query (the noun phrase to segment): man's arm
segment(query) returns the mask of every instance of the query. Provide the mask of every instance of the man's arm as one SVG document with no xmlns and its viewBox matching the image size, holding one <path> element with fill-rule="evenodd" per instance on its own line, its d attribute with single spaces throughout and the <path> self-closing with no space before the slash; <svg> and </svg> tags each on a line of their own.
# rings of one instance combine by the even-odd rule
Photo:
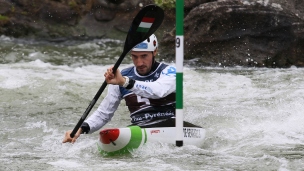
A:
<svg viewBox="0 0 304 171">
<path fill-rule="evenodd" d="M 70 143 L 74 143 L 80 135 L 82 133 L 90 133 L 94 132 L 98 130 L 102 127 L 108 122 L 110 121 L 114 114 L 114 113 L 117 109 L 121 99 L 120 94 L 119 87 L 114 85 L 110 85 L 108 88 L 108 93 L 106 97 L 103 100 L 98 108 L 82 125 L 77 132 L 73 138 L 70 137 L 72 130 L 67 131 L 63 140 L 63 143 L 70 142 Z"/>
<path fill-rule="evenodd" d="M 89 132 L 87 133 L 92 133 L 98 130 L 104 126 L 104 125 L 110 121 L 118 107 L 122 98 L 121 97 L 118 85 L 109 85 L 108 88 L 108 93 L 107 95 L 103 100 L 96 111 L 85 121 L 89 126 Z"/>
<path fill-rule="evenodd" d="M 157 80 L 153 82 L 135 81 L 133 86 L 130 90 L 134 92 L 136 94 L 143 97 L 147 98 L 156 99 L 164 97 L 176 91 L 176 68 L 172 66 L 167 66 L 161 73 L 159 78 Z"/>
<path fill-rule="evenodd" d="M 113 74 L 112 68 L 109 68 L 105 74 L 106 80 L 108 84 L 113 84 L 122 86 L 127 88 L 134 92 L 136 94 L 146 98 L 156 99 L 164 97 L 176 91 L 176 68 L 172 66 L 168 66 L 160 72 L 160 76 L 156 81 L 152 82 L 146 82 L 134 80 L 122 76 L 119 70 L 117 69 L 115 74 Z"/>
</svg>

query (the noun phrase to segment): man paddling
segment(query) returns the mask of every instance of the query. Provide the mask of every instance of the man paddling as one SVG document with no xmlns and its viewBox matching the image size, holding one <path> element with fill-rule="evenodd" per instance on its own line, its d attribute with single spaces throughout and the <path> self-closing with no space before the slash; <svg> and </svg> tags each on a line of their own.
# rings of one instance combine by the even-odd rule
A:
<svg viewBox="0 0 304 171">
<path fill-rule="evenodd" d="M 131 55 L 134 66 L 122 70 L 121 72 L 117 69 L 114 75 L 111 66 L 104 75 L 106 82 L 109 84 L 107 96 L 103 100 L 98 108 L 81 126 L 73 138 L 70 137 L 72 130 L 66 132 L 63 143 L 69 142 L 74 143 L 81 133 L 92 133 L 103 127 L 106 123 L 110 121 L 118 107 L 122 99 L 124 98 L 130 112 L 131 121 L 131 125 L 137 125 L 141 127 L 161 127 L 168 126 L 172 127 L 176 125 L 174 120 L 175 114 L 175 101 L 176 79 L 176 67 L 155 61 L 155 56 L 157 55 L 158 45 L 156 36 L 153 33 L 148 39 L 135 46 L 131 51 Z"/>
</svg>

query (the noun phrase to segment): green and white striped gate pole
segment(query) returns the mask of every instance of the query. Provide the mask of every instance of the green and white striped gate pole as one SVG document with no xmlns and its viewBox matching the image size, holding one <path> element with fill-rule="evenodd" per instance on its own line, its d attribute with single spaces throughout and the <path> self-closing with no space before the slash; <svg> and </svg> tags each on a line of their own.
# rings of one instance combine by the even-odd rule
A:
<svg viewBox="0 0 304 171">
<path fill-rule="evenodd" d="M 184 38 L 183 31 L 184 7 L 184 0 L 176 0 L 176 53 L 176 76 L 176 127 L 177 131 L 176 140 L 176 146 L 181 147 L 179 146 L 183 146 L 183 70 L 184 50 Z"/>
</svg>

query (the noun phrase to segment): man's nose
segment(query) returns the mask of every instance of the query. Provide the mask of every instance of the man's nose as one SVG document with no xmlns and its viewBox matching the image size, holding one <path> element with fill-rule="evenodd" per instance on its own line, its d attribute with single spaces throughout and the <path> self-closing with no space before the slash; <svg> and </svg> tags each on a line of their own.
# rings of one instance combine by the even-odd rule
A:
<svg viewBox="0 0 304 171">
<path fill-rule="evenodd" d="M 143 60 L 140 58 L 139 57 L 136 61 L 136 65 L 139 66 L 143 65 Z"/>
</svg>

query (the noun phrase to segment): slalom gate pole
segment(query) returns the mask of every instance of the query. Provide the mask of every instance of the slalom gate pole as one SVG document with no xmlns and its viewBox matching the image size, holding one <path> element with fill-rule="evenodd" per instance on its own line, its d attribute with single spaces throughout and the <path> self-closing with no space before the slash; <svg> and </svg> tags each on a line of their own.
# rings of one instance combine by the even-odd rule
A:
<svg viewBox="0 0 304 171">
<path fill-rule="evenodd" d="M 176 0 L 176 49 L 175 53 L 176 59 L 176 130 L 177 128 L 176 137 L 176 146 L 180 147 L 183 146 L 183 71 L 184 51 L 184 31 L 183 27 L 184 13 L 184 0 Z"/>
</svg>

